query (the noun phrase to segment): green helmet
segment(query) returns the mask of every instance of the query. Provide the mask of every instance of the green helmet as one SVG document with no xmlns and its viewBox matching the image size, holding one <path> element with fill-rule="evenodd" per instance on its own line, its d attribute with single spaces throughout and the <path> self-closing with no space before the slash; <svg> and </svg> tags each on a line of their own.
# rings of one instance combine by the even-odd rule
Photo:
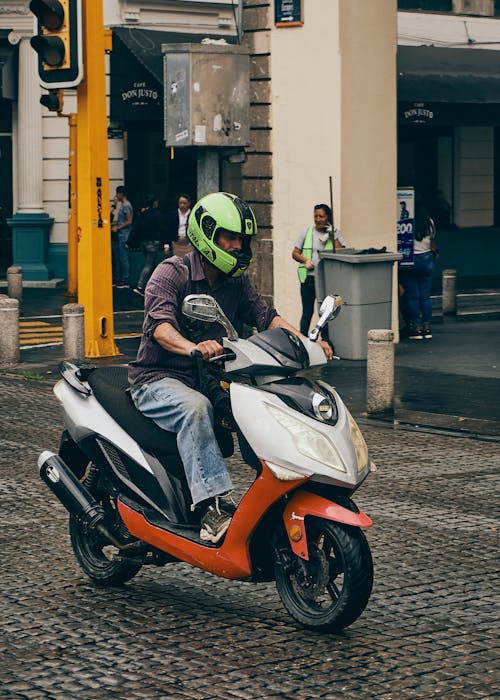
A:
<svg viewBox="0 0 500 700">
<path fill-rule="evenodd" d="M 252 210 L 243 200 L 232 194 L 221 192 L 217 192 L 205 196 L 194 205 L 189 216 L 187 231 L 188 237 L 193 245 L 205 259 L 226 275 L 238 278 L 248 267 L 252 259 L 251 242 L 257 231 L 256 221 Z M 218 233 L 222 230 L 241 235 L 243 239 L 242 249 L 237 256 L 221 249 L 217 244 Z"/>
</svg>

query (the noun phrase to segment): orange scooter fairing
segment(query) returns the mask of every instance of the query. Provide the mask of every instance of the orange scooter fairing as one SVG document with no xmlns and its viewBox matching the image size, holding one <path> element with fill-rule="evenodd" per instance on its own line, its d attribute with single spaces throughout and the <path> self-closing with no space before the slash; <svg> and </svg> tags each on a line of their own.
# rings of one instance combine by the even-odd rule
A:
<svg viewBox="0 0 500 700">
<path fill-rule="evenodd" d="M 265 462 L 261 460 L 262 470 L 241 501 L 234 515 L 224 540 L 220 548 L 195 542 L 151 524 L 144 516 L 119 500 L 118 507 L 120 515 L 131 534 L 141 540 L 185 562 L 224 578 L 245 580 L 251 578 L 252 566 L 249 551 L 250 540 L 255 529 L 269 507 L 285 494 L 307 480 L 307 477 L 291 481 L 280 481 L 271 472 Z"/>
<path fill-rule="evenodd" d="M 305 516 L 315 516 L 329 520 L 342 523 L 356 527 L 367 528 L 373 524 L 371 519 L 362 511 L 353 512 L 333 502 L 318 495 L 305 491 L 300 490 L 294 494 L 284 510 L 283 517 L 286 531 L 289 536 L 291 548 L 296 555 L 306 560 L 309 558 L 305 524 Z M 293 542 L 290 536 L 290 530 L 295 526 L 294 531 L 297 532 L 296 525 L 301 529 L 301 538 Z"/>
</svg>

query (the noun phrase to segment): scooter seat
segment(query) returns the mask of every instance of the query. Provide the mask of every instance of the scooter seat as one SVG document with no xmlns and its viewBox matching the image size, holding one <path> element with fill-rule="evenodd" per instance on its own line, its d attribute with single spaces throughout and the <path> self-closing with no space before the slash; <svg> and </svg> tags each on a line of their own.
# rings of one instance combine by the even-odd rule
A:
<svg viewBox="0 0 500 700">
<path fill-rule="evenodd" d="M 162 429 L 153 420 L 146 417 L 136 408 L 127 390 L 128 386 L 128 372 L 127 367 L 119 366 L 97 368 L 90 373 L 87 380 L 96 398 L 103 407 L 122 428 L 144 449 L 151 452 L 160 452 L 173 458 L 177 461 L 181 473 L 183 473 L 182 463 L 177 448 L 176 434 Z M 231 433 L 217 428 L 215 432 L 224 457 L 232 456 L 234 448 Z M 171 459 L 170 464 L 173 467 Z"/>
<path fill-rule="evenodd" d="M 128 372 L 127 367 L 119 366 L 97 368 L 90 373 L 87 380 L 96 398 L 103 407 L 124 430 L 146 450 L 167 452 L 178 456 L 176 438 L 175 433 L 165 431 L 152 420 L 144 416 L 135 406 L 127 390 L 128 386 Z"/>
</svg>

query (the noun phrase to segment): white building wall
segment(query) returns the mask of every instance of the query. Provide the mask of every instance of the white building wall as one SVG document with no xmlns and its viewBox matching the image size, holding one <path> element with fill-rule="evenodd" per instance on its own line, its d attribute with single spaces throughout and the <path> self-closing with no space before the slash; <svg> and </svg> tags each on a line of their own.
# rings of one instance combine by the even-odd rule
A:
<svg viewBox="0 0 500 700">
<path fill-rule="evenodd" d="M 290 258 L 296 236 L 313 222 L 313 208 L 316 203 L 330 203 L 329 176 L 333 178 L 335 218 L 336 226 L 342 226 L 339 198 L 340 177 L 341 131 L 341 117 L 338 98 L 341 88 L 339 52 L 339 0 L 319 0 L 316 8 L 305 6 L 305 23 L 303 27 L 285 28 L 273 28 L 271 32 L 272 116 L 274 293 L 275 304 L 284 317 L 297 325 L 300 317 L 299 283 L 297 276 L 297 263 Z M 329 27 L 326 41 L 325 27 Z"/>
<path fill-rule="evenodd" d="M 332 176 L 335 225 L 341 229 L 349 246 L 360 248 L 386 246 L 388 250 L 396 250 L 396 229 L 394 215 L 396 190 L 396 0 L 377 0 L 376 4 L 358 0 L 317 0 L 313 7 L 307 2 L 304 7 L 304 26 L 295 28 L 274 28 L 271 32 L 272 82 L 273 219 L 275 302 L 281 314 L 297 325 L 301 311 L 297 264 L 290 257 L 298 233 L 313 223 L 313 204 L 330 201 L 329 177 Z"/>
</svg>

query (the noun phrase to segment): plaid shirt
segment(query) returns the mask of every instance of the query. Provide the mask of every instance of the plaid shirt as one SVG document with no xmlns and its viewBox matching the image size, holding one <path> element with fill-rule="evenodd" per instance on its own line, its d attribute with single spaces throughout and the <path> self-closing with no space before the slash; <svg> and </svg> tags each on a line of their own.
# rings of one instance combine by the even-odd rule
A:
<svg viewBox="0 0 500 700">
<path fill-rule="evenodd" d="M 163 323 L 168 322 L 185 337 L 195 342 L 214 339 L 221 343 L 224 332 L 222 325 L 215 323 L 194 323 L 182 314 L 182 302 L 186 295 L 193 293 L 203 293 L 213 295 L 233 325 L 237 328 L 244 324 L 255 327 L 260 331 L 267 329 L 277 312 L 272 306 L 268 305 L 251 284 L 246 273 L 238 278 L 223 277 L 212 287 L 208 285 L 198 251 L 194 251 L 188 255 L 191 265 L 191 274 L 182 258 L 174 256 L 163 261 L 156 268 L 146 288 L 143 334 L 136 359 L 129 364 L 129 384 L 134 386 L 155 381 L 165 377 L 177 378 L 193 388 L 196 384 L 194 363 L 189 356 L 173 353 L 161 347 L 154 337 L 155 328 Z"/>
</svg>

